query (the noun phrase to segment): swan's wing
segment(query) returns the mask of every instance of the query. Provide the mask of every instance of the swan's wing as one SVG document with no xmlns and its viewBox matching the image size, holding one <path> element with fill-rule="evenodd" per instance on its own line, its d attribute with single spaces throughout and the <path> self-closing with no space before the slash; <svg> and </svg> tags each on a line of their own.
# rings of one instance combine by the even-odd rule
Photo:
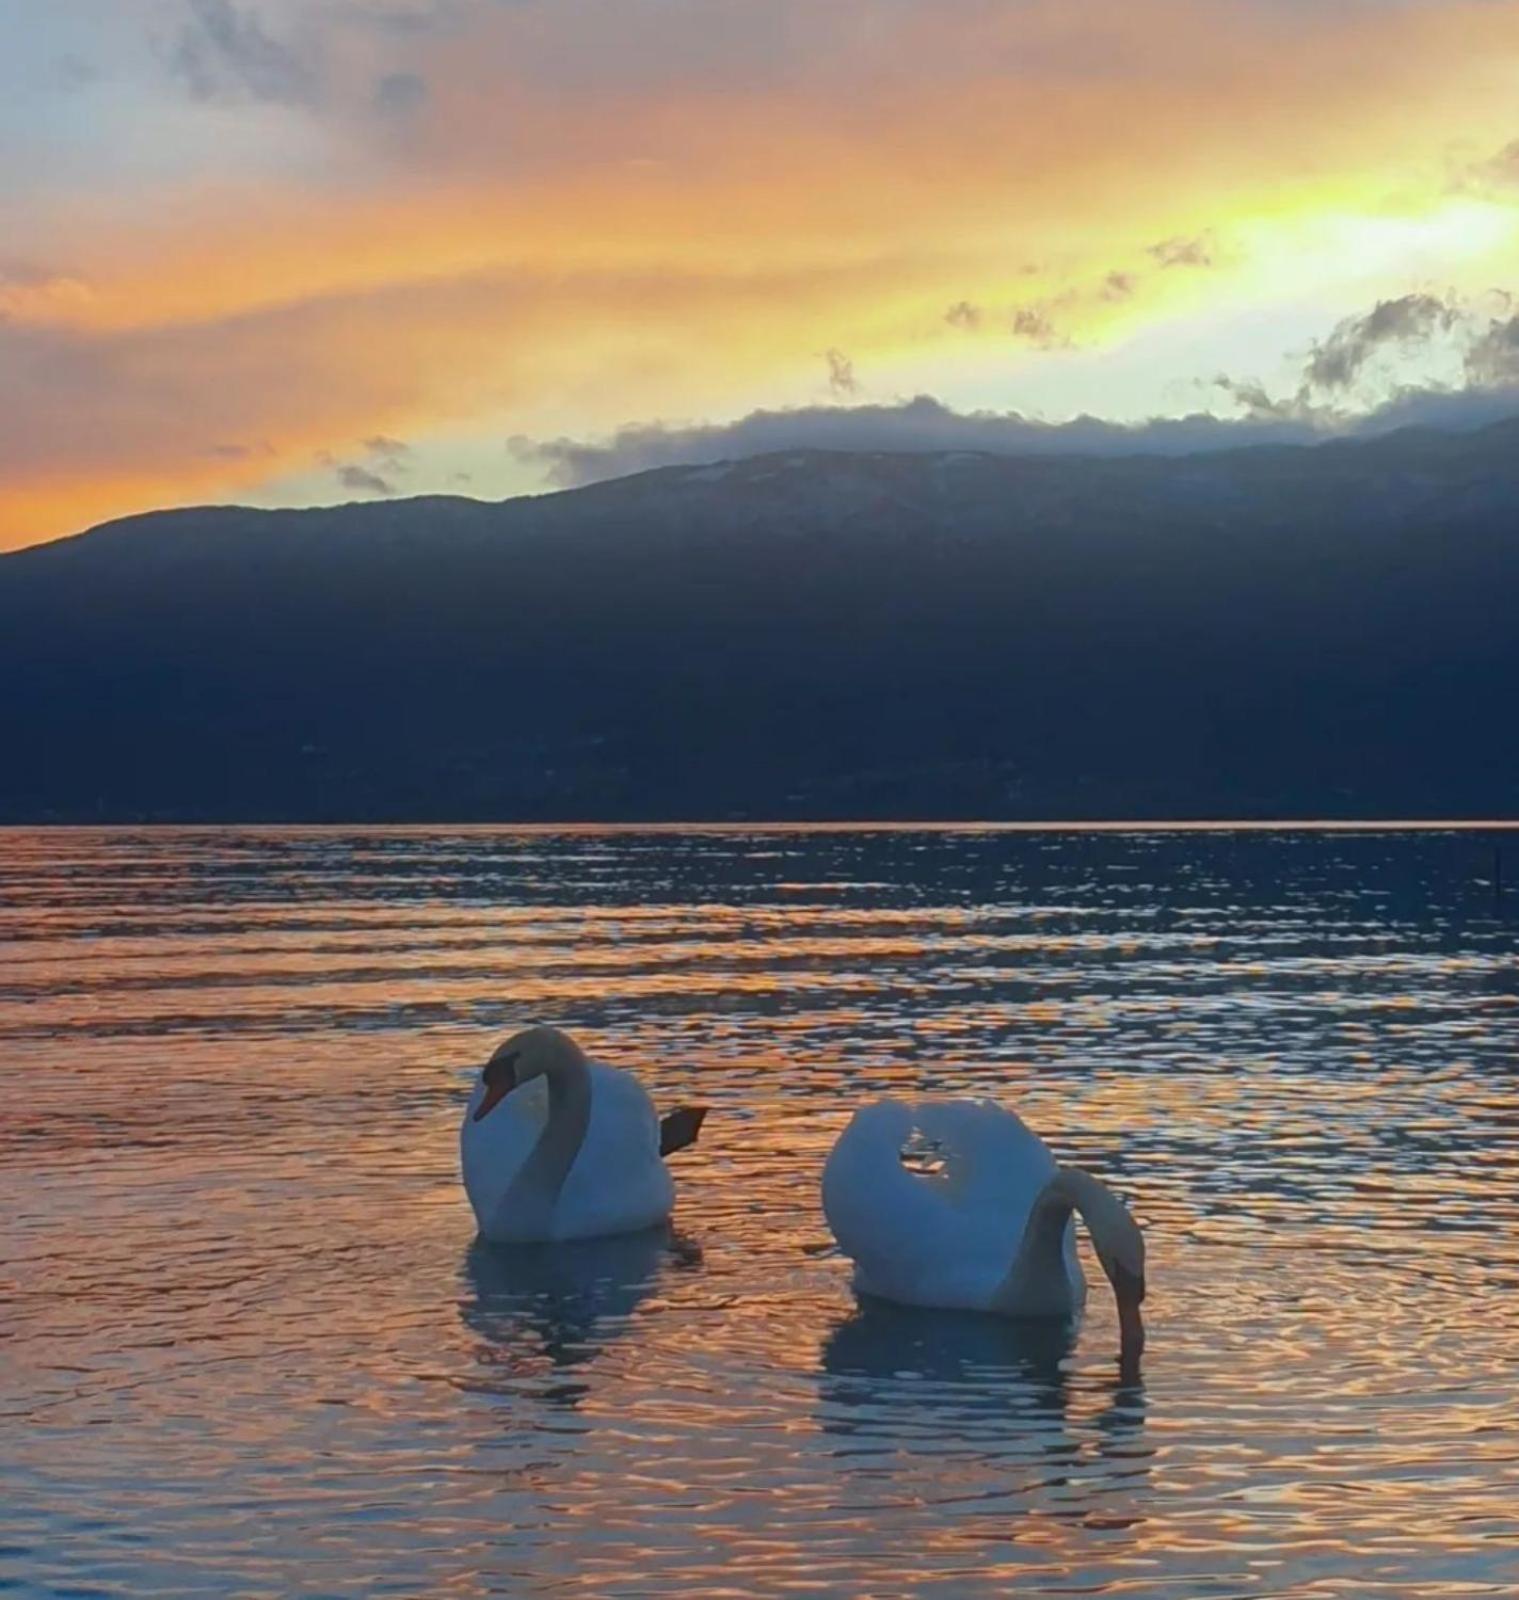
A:
<svg viewBox="0 0 1519 1600">
<path fill-rule="evenodd" d="M 923 1099 L 913 1105 L 915 1127 L 941 1147 L 945 1162 L 943 1178 L 952 1202 L 961 1210 L 979 1216 L 996 1216 L 999 1233 L 1021 1229 L 1039 1194 L 1055 1175 L 1058 1166 L 1047 1146 L 1009 1107 L 989 1099 Z"/>
<path fill-rule="evenodd" d="M 634 1075 L 594 1061 L 589 1063 L 592 1081 L 591 1116 L 584 1141 L 556 1205 L 555 1235 L 563 1239 L 634 1230 L 653 1225 L 668 1216 L 674 1201 L 674 1185 L 660 1155 L 660 1126 L 653 1102 Z"/>
<path fill-rule="evenodd" d="M 1014 1114 L 990 1101 L 883 1102 L 862 1109 L 841 1136 L 824 1168 L 824 1211 L 840 1247 L 856 1262 L 859 1287 L 903 1302 L 945 1306 L 990 1307 L 1018 1248 L 1033 1200 L 1056 1169 L 1050 1153 Z M 934 1177 L 911 1173 L 900 1161 L 901 1145 L 915 1129 L 938 1144 L 944 1156 L 944 1169 Z"/>
<path fill-rule="evenodd" d="M 919 1177 L 902 1166 L 901 1149 L 915 1122 L 908 1105 L 887 1099 L 859 1109 L 838 1139 L 825 1164 L 822 1182 L 823 1205 L 828 1224 L 843 1253 L 855 1261 L 862 1286 L 892 1298 L 910 1298 L 906 1288 L 928 1277 L 954 1246 L 958 1220 L 936 1181 Z"/>
<path fill-rule="evenodd" d="M 641 1083 L 632 1073 L 592 1061 L 589 1065 L 592 1089 L 592 1115 L 585 1146 L 600 1155 L 606 1146 L 612 1155 L 641 1159 L 651 1153 L 657 1156 L 659 1144 L 659 1121 L 653 1102 Z"/>
</svg>

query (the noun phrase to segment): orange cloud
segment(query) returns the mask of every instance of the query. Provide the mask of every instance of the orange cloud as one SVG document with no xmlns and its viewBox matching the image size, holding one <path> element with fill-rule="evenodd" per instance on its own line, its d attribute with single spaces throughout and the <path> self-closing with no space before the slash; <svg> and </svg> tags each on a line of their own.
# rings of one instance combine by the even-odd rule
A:
<svg viewBox="0 0 1519 1600">
<path fill-rule="evenodd" d="M 1089 7 L 968 0 L 804 6 L 797 0 L 630 0 L 618 9 L 566 0 L 554 9 L 454 6 L 451 25 L 385 35 L 353 25 L 296 68 L 309 92 L 274 112 L 207 104 L 208 152 L 196 177 L 66 188 L 20 212 L 22 244 L 57 270 L 0 271 L 0 544 L 54 536 L 90 517 L 145 504 L 247 492 L 379 431 L 408 436 L 489 424 L 507 432 L 588 431 L 640 416 L 736 414 L 827 386 L 820 351 L 846 350 L 864 384 L 928 378 L 950 400 L 971 366 L 1017 375 L 1032 346 L 1090 345 L 1256 298 L 1323 295 L 1326 328 L 1345 312 L 1323 287 L 1356 266 L 1326 244 L 1344 218 L 1428 217 L 1447 204 L 1452 149 L 1489 157 L 1513 139 L 1512 72 L 1519 59 L 1519 3 L 1309 7 L 1258 0 L 1223 8 L 1203 0 L 1135 0 Z M 212 119 L 264 136 L 272 115 L 299 121 L 307 165 L 255 144 L 217 172 Z M 404 72 L 411 86 L 400 116 L 374 101 L 374 85 Z M 1516 265 L 1511 242 L 1477 255 L 1495 271 Z M 1427 260 L 1471 265 L 1455 234 Z M 1396 266 L 1369 259 L 1366 273 L 1397 294 Z M 269 37 L 291 14 L 269 5 Z"/>
</svg>

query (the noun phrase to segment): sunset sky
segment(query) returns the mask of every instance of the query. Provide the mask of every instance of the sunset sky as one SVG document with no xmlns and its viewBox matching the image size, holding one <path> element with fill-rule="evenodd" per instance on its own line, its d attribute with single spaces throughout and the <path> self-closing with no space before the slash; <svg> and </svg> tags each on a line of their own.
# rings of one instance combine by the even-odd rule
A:
<svg viewBox="0 0 1519 1600">
<path fill-rule="evenodd" d="M 668 460 L 710 458 L 782 442 L 930 445 L 1040 442 L 1044 425 L 1087 415 L 1126 425 L 1206 413 L 1239 424 L 1229 438 L 1334 429 L 1361 419 L 1476 419 L 1519 405 L 1519 0 L 289 0 L 0 0 L 0 547 L 32 544 L 138 509 L 211 501 L 298 505 L 435 491 L 497 498 Z"/>
</svg>

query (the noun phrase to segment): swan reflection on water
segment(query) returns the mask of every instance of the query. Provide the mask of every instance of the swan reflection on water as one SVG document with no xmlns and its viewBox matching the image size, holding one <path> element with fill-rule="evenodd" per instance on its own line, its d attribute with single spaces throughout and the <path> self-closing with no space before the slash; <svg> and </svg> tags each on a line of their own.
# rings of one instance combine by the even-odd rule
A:
<svg viewBox="0 0 1519 1600">
<path fill-rule="evenodd" d="M 1077 1322 L 1073 1319 L 1016 1320 L 974 1312 L 947 1312 L 862 1300 L 859 1308 L 833 1328 L 821 1349 L 820 1426 L 824 1432 L 852 1443 L 840 1453 L 870 1455 L 899 1448 L 915 1455 L 939 1451 L 968 1453 L 978 1458 L 1075 1461 L 1093 1456 L 1109 1465 L 1111 1478 L 1145 1474 L 1152 1449 L 1144 1440 L 1145 1391 L 1136 1367 L 1128 1361 L 1115 1362 L 1111 1379 L 1098 1379 L 1074 1367 Z"/>
<path fill-rule="evenodd" d="M 477 1387 L 511 1394 L 530 1388 L 543 1397 L 573 1404 L 588 1391 L 586 1384 L 555 1381 L 555 1375 L 592 1361 L 607 1345 L 627 1333 L 636 1311 L 666 1270 L 695 1267 L 702 1259 L 699 1245 L 662 1225 L 636 1233 L 568 1243 L 504 1245 L 477 1239 L 465 1250 L 460 1315 L 463 1324 L 481 1339 L 474 1357 L 486 1374 Z"/>
</svg>

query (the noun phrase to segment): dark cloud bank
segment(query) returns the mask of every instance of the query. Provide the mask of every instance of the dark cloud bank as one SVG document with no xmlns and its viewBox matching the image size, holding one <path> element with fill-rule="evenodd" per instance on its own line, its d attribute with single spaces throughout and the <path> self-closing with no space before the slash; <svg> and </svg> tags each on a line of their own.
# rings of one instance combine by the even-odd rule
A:
<svg viewBox="0 0 1519 1600">
<path fill-rule="evenodd" d="M 1445 391 L 1409 390 L 1361 418 L 1304 416 L 1294 402 L 1274 402 L 1251 385 L 1220 381 L 1251 413 L 1235 421 L 1202 413 L 1126 426 L 1087 416 L 1052 425 L 1011 412 L 957 412 L 927 394 L 894 404 L 841 407 L 827 405 L 754 412 L 728 425 L 629 426 L 605 441 L 513 439 L 512 452 L 545 468 L 557 485 L 575 486 L 661 466 L 715 462 L 795 449 L 854 451 L 981 451 L 1018 455 L 1143 454 L 1178 455 L 1251 446 L 1314 443 L 1337 437 L 1370 437 L 1412 425 L 1455 430 L 1480 427 L 1519 411 L 1519 330 L 1510 329 L 1493 350 L 1495 365 L 1504 361 L 1514 376 L 1502 387 Z"/>
<path fill-rule="evenodd" d="M 1252 446 L 1315 443 L 1334 438 L 1378 436 L 1405 427 L 1467 430 L 1519 413 L 1519 315 L 1478 316 L 1449 300 L 1420 292 L 1381 302 L 1363 315 L 1346 318 L 1308 353 L 1296 392 L 1273 397 L 1258 383 L 1220 375 L 1212 389 L 1239 413 L 1228 419 L 1204 412 L 1125 425 L 1087 416 L 1053 424 L 1012 411 L 957 412 L 930 394 L 882 404 L 822 405 L 755 411 L 728 424 L 633 424 L 602 440 L 516 438 L 509 442 L 514 455 L 541 466 L 558 486 L 574 486 L 662 466 L 706 463 L 797 449 L 852 451 L 976 451 L 1024 455 L 1186 454 Z M 1358 388 L 1376 357 L 1401 357 L 1455 332 L 1463 337 L 1464 383 L 1448 387 L 1400 386 L 1367 406 Z M 949 320 L 969 323 L 972 307 L 953 307 Z M 1493 299 L 1507 311 L 1507 295 Z"/>
</svg>

